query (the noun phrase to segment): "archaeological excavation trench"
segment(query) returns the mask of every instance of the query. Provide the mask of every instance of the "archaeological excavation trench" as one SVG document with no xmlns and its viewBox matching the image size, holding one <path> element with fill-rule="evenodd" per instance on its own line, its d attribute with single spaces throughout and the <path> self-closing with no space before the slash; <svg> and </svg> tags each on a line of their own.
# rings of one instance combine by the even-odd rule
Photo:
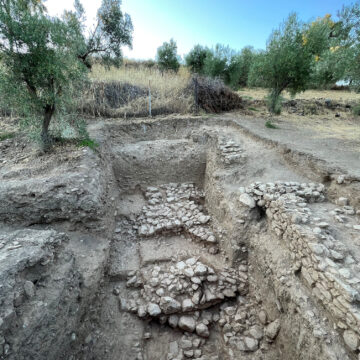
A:
<svg viewBox="0 0 360 360">
<path fill-rule="evenodd" d="M 108 121 L 90 126 L 91 135 L 100 143 L 99 151 L 81 150 L 76 157 L 60 163 L 55 162 L 31 168 L 26 163 L 0 169 L 0 359 L 114 359 L 118 360 L 193 359 L 358 359 L 360 340 L 360 252 L 357 246 L 359 238 L 358 198 L 349 196 L 351 189 L 343 175 L 319 170 L 313 160 L 267 145 L 243 132 L 234 120 L 164 120 L 122 123 Z"/>
</svg>

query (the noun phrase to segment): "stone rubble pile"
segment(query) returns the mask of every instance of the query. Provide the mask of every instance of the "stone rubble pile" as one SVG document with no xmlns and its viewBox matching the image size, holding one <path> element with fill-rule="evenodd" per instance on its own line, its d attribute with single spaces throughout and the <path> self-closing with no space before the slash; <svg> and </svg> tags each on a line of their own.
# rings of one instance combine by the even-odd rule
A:
<svg viewBox="0 0 360 360">
<path fill-rule="evenodd" d="M 157 265 L 142 269 L 137 272 L 129 272 L 127 287 L 140 290 L 133 293 L 133 297 L 128 299 L 120 299 L 122 309 L 136 314 L 141 318 L 157 318 L 162 324 L 167 322 L 170 326 L 190 333 L 195 332 L 200 336 L 205 338 L 209 336 L 209 326 L 213 321 L 211 317 L 203 318 L 202 310 L 231 298 L 235 298 L 238 294 L 245 295 L 248 290 L 247 266 L 245 263 L 239 266 L 237 270 L 231 268 L 216 272 L 213 268 L 202 263 L 194 258 L 159 266 Z"/>
<path fill-rule="evenodd" d="M 205 343 L 206 340 L 193 334 L 186 334 L 178 341 L 174 341 L 169 344 L 169 352 L 166 358 L 168 360 L 178 360 L 186 358 L 202 359 L 202 352 L 201 348 Z"/>
<path fill-rule="evenodd" d="M 342 223 L 347 223 L 349 219 L 348 216 L 356 215 L 360 215 L 360 211 L 358 209 L 357 213 L 354 208 L 355 207 L 349 206 L 349 201 L 346 197 L 341 197 L 336 200 L 336 203 L 339 207 L 329 212 L 337 222 Z M 356 228 L 360 225 L 354 225 L 353 228 L 358 230 L 360 229 L 360 226 L 358 229 Z"/>
<path fill-rule="evenodd" d="M 203 212 L 203 206 L 200 205 L 204 198 L 204 193 L 191 183 L 183 183 L 181 184 L 168 184 L 158 187 L 147 187 L 145 195 L 147 202 L 137 220 L 139 224 L 137 229 L 140 236 L 152 236 L 166 232 L 179 232 L 186 231 L 194 239 L 213 244 L 218 242 L 209 225 L 210 217 Z"/>
<path fill-rule="evenodd" d="M 281 326 L 279 319 L 272 321 L 269 320 L 265 310 L 259 310 L 259 305 L 239 295 L 237 305 L 229 305 L 225 303 L 221 305 L 218 323 L 222 330 L 223 337 L 225 344 L 226 344 L 241 351 L 250 352 L 256 351 L 260 348 L 264 350 L 268 347 L 267 343 L 273 342 L 277 336 Z"/>
<path fill-rule="evenodd" d="M 288 182 L 290 183 L 266 184 L 256 183 L 245 189 L 241 189 L 240 202 L 251 208 L 256 206 L 264 207 L 272 230 L 283 239 L 291 252 L 295 272 L 299 270 L 305 282 L 311 289 L 314 296 L 323 303 L 325 309 L 330 312 L 334 321 L 334 326 L 342 333 L 344 341 L 349 348 L 356 353 L 360 353 L 360 266 L 347 247 L 336 238 L 329 224 L 316 217 L 316 213 L 312 211 L 308 203 L 324 200 L 324 186 L 320 184 L 301 184 Z M 354 215 L 356 210 L 347 205 L 346 199 L 340 198 L 337 204 L 344 206 L 329 213 L 335 217 L 341 214 Z"/>
<path fill-rule="evenodd" d="M 239 145 L 238 145 L 233 141 L 226 138 L 223 138 L 218 145 L 218 150 L 222 159 L 222 160 L 225 165 L 229 165 L 240 162 L 241 160 L 245 159 L 245 154 L 244 156 L 243 151 Z"/>
<path fill-rule="evenodd" d="M 260 207 L 268 207 L 269 203 L 280 198 L 283 194 L 294 194 L 302 198 L 308 202 L 321 202 L 325 200 L 324 192 L 325 188 L 324 184 L 289 182 L 284 182 L 278 181 L 274 183 L 264 183 L 258 182 L 250 184 L 247 188 L 241 187 L 239 190 L 241 194 L 239 201 L 253 209 L 256 205 Z"/>
</svg>

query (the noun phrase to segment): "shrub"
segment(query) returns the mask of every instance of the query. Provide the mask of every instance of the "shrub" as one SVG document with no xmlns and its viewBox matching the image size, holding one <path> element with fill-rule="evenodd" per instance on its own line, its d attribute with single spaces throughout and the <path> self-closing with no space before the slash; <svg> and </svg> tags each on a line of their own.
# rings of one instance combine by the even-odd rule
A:
<svg viewBox="0 0 360 360">
<path fill-rule="evenodd" d="M 265 122 L 265 126 L 268 128 L 273 129 L 277 129 L 279 128 L 270 121 L 272 120 L 268 120 Z"/>
<path fill-rule="evenodd" d="M 94 140 L 90 138 L 85 138 L 87 139 L 79 140 L 78 142 L 78 146 L 81 147 L 88 147 L 93 150 L 96 151 L 99 146 L 99 144 Z"/>
</svg>

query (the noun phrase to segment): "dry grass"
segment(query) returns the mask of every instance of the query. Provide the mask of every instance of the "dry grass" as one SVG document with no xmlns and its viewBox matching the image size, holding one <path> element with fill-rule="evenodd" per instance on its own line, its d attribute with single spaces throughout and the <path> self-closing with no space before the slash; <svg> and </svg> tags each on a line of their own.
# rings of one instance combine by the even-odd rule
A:
<svg viewBox="0 0 360 360">
<path fill-rule="evenodd" d="M 190 113 L 193 105 L 193 97 L 185 90 L 189 84 L 190 74 L 186 68 L 181 67 L 178 73 L 168 72 L 161 73 L 158 69 L 154 68 L 140 67 L 129 67 L 123 66 L 119 68 L 111 68 L 108 70 L 100 65 L 94 65 L 90 76 L 91 80 L 91 85 L 85 97 L 83 108 L 90 107 L 90 111 L 97 115 L 96 112 L 104 112 L 104 109 L 100 110 L 92 106 L 95 102 L 96 97 L 97 107 L 99 107 L 99 100 L 95 93 L 97 88 L 109 83 L 128 84 L 137 87 L 141 90 L 146 91 L 146 95 L 137 96 L 127 101 L 122 106 L 115 109 L 107 109 L 108 115 L 117 117 L 122 116 L 143 116 L 148 114 L 149 105 L 148 90 L 150 84 L 152 103 L 152 111 L 153 115 L 175 113 L 183 114 Z"/>
<path fill-rule="evenodd" d="M 307 90 L 307 91 L 297 94 L 294 99 L 304 100 L 321 99 L 329 99 L 340 102 L 359 101 L 360 103 L 360 94 L 353 92 L 342 90 Z M 238 92 L 240 96 L 247 97 L 256 100 L 263 100 L 268 94 L 268 90 L 260 88 L 244 88 Z M 284 92 L 282 95 L 284 98 L 289 100 L 292 98 L 288 92 Z"/>
<path fill-rule="evenodd" d="M 181 67 L 178 73 L 168 72 L 161 73 L 159 70 L 145 67 L 135 68 L 123 66 L 119 68 L 111 68 L 108 70 L 100 65 L 94 65 L 90 76 L 93 81 L 103 81 L 107 82 L 112 81 L 117 81 L 130 84 L 144 88 L 148 88 L 149 82 L 152 90 L 163 94 L 172 93 L 176 93 L 183 90 L 187 85 L 190 78 L 190 73 L 185 67 Z"/>
</svg>

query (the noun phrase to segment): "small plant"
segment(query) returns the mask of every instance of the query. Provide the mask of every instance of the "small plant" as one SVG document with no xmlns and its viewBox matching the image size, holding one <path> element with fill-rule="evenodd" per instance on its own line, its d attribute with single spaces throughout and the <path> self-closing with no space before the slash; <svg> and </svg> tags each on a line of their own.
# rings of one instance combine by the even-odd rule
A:
<svg viewBox="0 0 360 360">
<path fill-rule="evenodd" d="M 3 141 L 9 139 L 14 138 L 15 134 L 16 133 L 0 133 L 0 141 Z"/>
<path fill-rule="evenodd" d="M 265 122 L 265 126 L 268 128 L 273 129 L 278 129 L 278 127 L 274 124 L 270 121 L 272 120 L 268 120 Z"/>
<path fill-rule="evenodd" d="M 77 145 L 80 147 L 88 147 L 94 151 L 99 147 L 99 144 L 94 140 L 90 138 L 84 138 L 86 139 L 79 140 Z"/>
<path fill-rule="evenodd" d="M 355 116 L 360 116 L 360 104 L 357 104 L 352 107 L 352 111 Z"/>
<path fill-rule="evenodd" d="M 260 110 L 253 107 L 249 107 L 248 109 L 252 111 L 258 111 Z"/>
</svg>

